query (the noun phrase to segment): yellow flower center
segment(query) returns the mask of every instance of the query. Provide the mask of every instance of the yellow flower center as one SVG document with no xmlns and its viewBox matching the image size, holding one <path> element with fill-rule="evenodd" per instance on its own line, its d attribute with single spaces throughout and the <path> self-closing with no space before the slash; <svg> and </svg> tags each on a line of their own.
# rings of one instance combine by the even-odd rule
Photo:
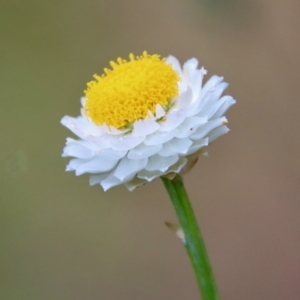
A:
<svg viewBox="0 0 300 300">
<path fill-rule="evenodd" d="M 104 74 L 100 76 L 94 75 L 94 80 L 89 82 L 85 91 L 86 100 L 85 105 L 85 110 L 87 114 L 95 124 L 100 125 L 105 124 L 120 128 L 125 127 L 137 120 L 146 118 L 149 110 L 155 114 L 156 106 L 159 103 L 163 108 L 169 105 L 171 99 L 178 95 L 178 83 L 180 79 L 179 74 L 173 69 L 171 64 L 167 64 L 163 58 L 156 54 L 150 55 L 144 51 L 142 56 L 136 57 L 132 54 L 129 55 L 130 60 L 128 61 L 118 58 L 117 63 L 112 61 L 110 64 L 112 69 L 104 69 Z"/>
</svg>

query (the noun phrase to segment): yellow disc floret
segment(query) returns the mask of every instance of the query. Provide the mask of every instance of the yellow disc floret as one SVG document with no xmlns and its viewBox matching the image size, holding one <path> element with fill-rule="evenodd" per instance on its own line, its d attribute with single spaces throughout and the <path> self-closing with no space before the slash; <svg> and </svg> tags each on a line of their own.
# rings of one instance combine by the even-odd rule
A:
<svg viewBox="0 0 300 300">
<path fill-rule="evenodd" d="M 170 104 L 171 99 L 178 95 L 178 83 L 180 79 L 179 74 L 173 69 L 171 64 L 167 64 L 163 58 L 156 54 L 150 55 L 145 51 L 142 56 L 136 57 L 132 54 L 129 55 L 129 62 L 118 57 L 117 62 L 110 62 L 111 69 L 104 69 L 104 74 L 102 76 L 94 75 L 95 79 L 87 84 L 85 108 L 86 114 L 95 124 L 100 125 L 104 124 L 112 126 L 116 128 L 122 128 L 132 123 L 137 120 L 146 118 L 149 110 L 153 113 L 155 113 L 157 103 L 164 107 Z"/>
</svg>

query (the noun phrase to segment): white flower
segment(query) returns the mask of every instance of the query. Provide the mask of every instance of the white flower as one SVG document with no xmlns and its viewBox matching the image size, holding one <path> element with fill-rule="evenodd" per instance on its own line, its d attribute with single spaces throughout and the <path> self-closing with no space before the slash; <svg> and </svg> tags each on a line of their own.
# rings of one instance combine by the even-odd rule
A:
<svg viewBox="0 0 300 300">
<path fill-rule="evenodd" d="M 65 170 L 74 171 L 77 176 L 86 173 L 94 174 L 90 177 L 90 185 L 100 184 L 104 190 L 124 183 L 129 190 L 163 175 L 179 173 L 186 167 L 190 157 L 194 157 L 202 153 L 203 148 L 230 130 L 226 126 L 227 120 L 224 116 L 227 109 L 236 102 L 231 96 L 220 96 L 228 84 L 224 82 L 222 77 L 213 76 L 202 87 L 202 80 L 207 71 L 203 68 L 197 69 L 198 61 L 194 58 L 189 60 L 181 67 L 177 59 L 171 55 L 165 60 L 156 55 L 148 55 L 145 51 L 142 56 L 136 58 L 131 54 L 129 62 L 118 58 L 117 63 L 111 62 L 112 70 L 105 69 L 106 74 L 101 77 L 95 76 L 96 80 L 89 83 L 86 95 L 82 99 L 82 105 L 81 116 L 75 118 L 67 116 L 62 118 L 61 123 L 73 132 L 79 139 L 68 138 L 62 156 L 68 156 L 73 157 Z"/>
</svg>

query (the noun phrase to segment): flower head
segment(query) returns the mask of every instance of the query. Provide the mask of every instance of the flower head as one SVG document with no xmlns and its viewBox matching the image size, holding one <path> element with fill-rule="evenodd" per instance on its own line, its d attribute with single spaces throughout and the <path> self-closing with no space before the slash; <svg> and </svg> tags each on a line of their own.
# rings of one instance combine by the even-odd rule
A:
<svg viewBox="0 0 300 300">
<path fill-rule="evenodd" d="M 61 123 L 72 131 L 79 139 L 68 138 L 62 156 L 68 156 L 73 157 L 65 170 L 74 171 L 77 176 L 86 173 L 94 174 L 90 177 L 90 185 L 100 184 L 106 190 L 114 186 L 124 183 L 128 189 L 132 190 L 143 183 L 164 175 L 179 173 L 186 167 L 193 157 L 204 153 L 203 148 L 220 136 L 228 132 L 227 121 L 223 114 L 236 102 L 231 96 L 220 97 L 227 85 L 221 77 L 213 76 L 202 87 L 202 80 L 206 72 L 203 68 L 197 69 L 198 61 L 194 58 L 189 60 L 181 67 L 177 59 L 171 55 L 165 59 L 157 55 L 150 55 L 145 51 L 141 57 L 135 57 L 131 53 L 128 61 L 118 58 L 117 62 L 110 62 L 111 69 L 105 69 L 102 76 L 95 75 L 94 80 L 88 83 L 85 95 L 81 100 L 82 105 L 81 116 L 74 118 L 67 116 L 62 118 Z"/>
</svg>

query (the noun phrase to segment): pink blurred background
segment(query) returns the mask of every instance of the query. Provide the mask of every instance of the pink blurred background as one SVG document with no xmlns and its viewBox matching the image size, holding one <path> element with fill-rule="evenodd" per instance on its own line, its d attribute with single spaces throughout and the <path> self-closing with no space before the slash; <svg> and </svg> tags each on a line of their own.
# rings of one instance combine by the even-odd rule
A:
<svg viewBox="0 0 300 300">
<path fill-rule="evenodd" d="M 205 238 L 223 300 L 300 299 L 300 264 L 299 135 L 298 131 L 300 62 L 299 1 L 176 0 L 70 1 L 4 1 L 0 5 L 1 26 L 0 75 L 1 94 L 0 129 L 0 298 L 5 300 L 102 299 L 116 300 L 125 299 L 198 299 L 199 295 L 191 266 L 180 242 L 164 225 L 164 221 L 177 221 L 173 209 L 160 179 L 131 193 L 121 186 L 104 193 L 99 186 L 89 187 L 87 176 L 78 177 L 64 171 L 67 160 L 60 158 L 65 139 L 70 133 L 58 123 L 63 115 L 79 115 L 79 98 L 94 73 L 101 73 L 110 60 L 127 56 L 131 52 L 138 55 L 144 50 L 166 56 L 171 54 L 183 61 L 195 56 L 208 71 L 208 77 L 214 74 L 222 75 L 231 84 L 226 92 L 239 101 L 227 114 L 231 131 L 209 147 L 209 157 L 201 158 L 195 168 L 184 179 Z"/>
</svg>

